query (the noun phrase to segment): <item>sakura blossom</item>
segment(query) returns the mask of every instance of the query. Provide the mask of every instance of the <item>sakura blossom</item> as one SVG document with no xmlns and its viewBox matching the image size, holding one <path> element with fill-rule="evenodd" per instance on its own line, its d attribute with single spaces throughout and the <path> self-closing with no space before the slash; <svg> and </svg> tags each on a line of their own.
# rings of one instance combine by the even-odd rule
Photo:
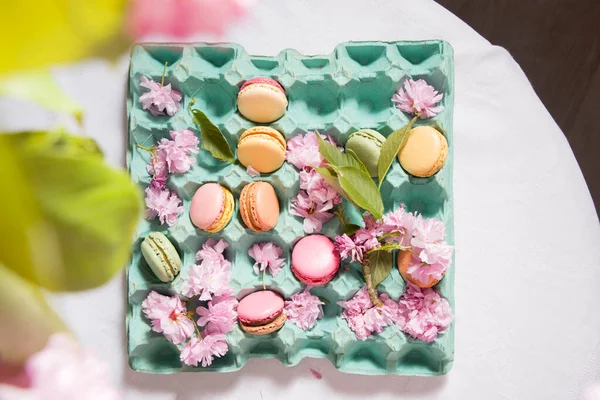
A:
<svg viewBox="0 0 600 400">
<path fill-rule="evenodd" d="M 447 300 L 440 296 L 438 292 L 431 288 L 425 289 L 420 288 L 407 282 L 407 286 L 405 291 L 398 301 L 398 317 L 396 321 L 396 326 L 409 335 L 417 339 L 427 342 L 434 341 L 438 336 L 446 331 L 452 322 L 453 318 L 450 306 Z"/>
<path fill-rule="evenodd" d="M 285 301 L 285 309 L 288 321 L 295 324 L 300 328 L 304 330 L 312 329 L 316 324 L 318 319 L 323 318 L 323 307 L 324 303 L 316 296 L 310 293 L 310 287 L 306 287 L 303 291 L 293 294 L 290 300 Z"/>
<path fill-rule="evenodd" d="M 170 83 L 165 86 L 162 84 L 149 79 L 145 76 L 140 76 L 140 86 L 141 86 L 150 90 L 142 94 L 139 99 L 143 109 L 148 110 L 155 116 L 161 115 L 165 115 L 173 116 L 179 109 L 182 98 L 181 93 L 172 89 Z"/>
<path fill-rule="evenodd" d="M 282 258 L 283 250 L 278 246 L 271 242 L 264 243 L 258 243 L 253 245 L 248 251 L 248 255 L 255 260 L 253 267 L 254 273 L 258 275 L 262 271 L 268 270 L 273 277 L 277 276 L 281 270 L 285 262 L 285 258 Z"/>
<path fill-rule="evenodd" d="M 194 330 L 193 322 L 189 319 L 185 305 L 178 296 L 163 296 L 153 290 L 142 303 L 142 310 L 145 315 L 151 322 L 152 330 L 158 333 L 162 333 L 167 339 L 175 344 L 179 344 L 184 342 L 190 337 Z"/>
<path fill-rule="evenodd" d="M 422 119 L 430 118 L 434 117 L 443 110 L 443 106 L 435 106 L 443 99 L 443 94 L 439 93 L 425 81 L 421 79 L 415 81 L 411 79 L 404 80 L 404 88 L 400 88 L 397 93 L 393 95 L 392 100 L 398 109 L 409 114 L 418 115 Z"/>
<path fill-rule="evenodd" d="M 145 201 L 146 206 L 145 215 L 144 215 L 147 220 L 151 220 L 158 217 L 161 224 L 167 224 L 168 226 L 172 226 L 176 224 L 179 216 L 184 210 L 182 203 L 177 194 L 167 189 L 161 189 L 157 187 L 149 186 L 145 191 L 146 196 Z"/>
</svg>

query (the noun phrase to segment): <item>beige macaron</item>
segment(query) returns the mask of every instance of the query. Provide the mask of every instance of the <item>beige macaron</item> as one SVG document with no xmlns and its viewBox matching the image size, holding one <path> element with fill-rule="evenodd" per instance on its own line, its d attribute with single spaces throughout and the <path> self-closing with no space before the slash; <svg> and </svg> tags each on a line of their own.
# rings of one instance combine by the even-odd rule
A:
<svg viewBox="0 0 600 400">
<path fill-rule="evenodd" d="M 446 160 L 448 153 L 448 144 L 444 135 L 433 127 L 429 126 L 419 126 L 410 130 L 408 140 L 398 155 L 398 159 L 402 167 L 410 174 L 417 177 L 428 177 L 433 175 L 439 171 L 443 166 Z"/>
</svg>

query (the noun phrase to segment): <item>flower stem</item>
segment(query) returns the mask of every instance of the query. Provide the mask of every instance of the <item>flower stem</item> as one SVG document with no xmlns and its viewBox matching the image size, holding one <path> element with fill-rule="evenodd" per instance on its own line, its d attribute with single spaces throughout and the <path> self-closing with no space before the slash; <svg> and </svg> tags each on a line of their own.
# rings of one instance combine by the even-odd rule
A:
<svg viewBox="0 0 600 400">
<path fill-rule="evenodd" d="M 188 316 L 188 318 L 192 321 L 196 332 L 198 336 L 202 341 L 203 337 L 196 322 L 192 317 Z"/>
<path fill-rule="evenodd" d="M 266 273 L 266 269 L 264 269 L 262 274 L 262 278 L 263 290 L 266 290 L 265 277 Z"/>
<path fill-rule="evenodd" d="M 165 62 L 165 63 L 162 75 L 161 82 L 161 86 L 164 86 L 164 80 L 165 76 L 168 63 L 169 62 Z"/>
<path fill-rule="evenodd" d="M 343 225 L 347 225 L 348 224 L 348 220 L 345 218 L 342 206 L 340 205 L 342 204 L 338 204 L 336 211 L 334 211 L 334 216 L 335 214 Z"/>
<path fill-rule="evenodd" d="M 366 283 L 369 296 L 371 301 L 373 305 L 379 307 L 384 306 L 377 296 L 377 294 L 372 282 L 370 266 L 369 257 L 365 257 L 363 261 L 362 268 L 364 279 Z"/>
<path fill-rule="evenodd" d="M 146 147 L 136 143 L 136 147 L 137 147 L 150 153 L 151 154 L 153 154 L 155 149 L 152 145 L 152 147 Z"/>
</svg>

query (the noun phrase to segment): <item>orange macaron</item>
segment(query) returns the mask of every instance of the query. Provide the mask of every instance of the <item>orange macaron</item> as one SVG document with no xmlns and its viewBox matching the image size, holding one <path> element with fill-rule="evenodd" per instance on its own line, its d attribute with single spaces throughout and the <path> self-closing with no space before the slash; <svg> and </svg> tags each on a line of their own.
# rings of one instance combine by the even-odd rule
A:
<svg viewBox="0 0 600 400">
<path fill-rule="evenodd" d="M 408 270 L 410 266 L 413 255 L 410 250 L 402 250 L 398 252 L 397 261 L 397 266 L 401 275 L 405 281 L 407 281 L 421 288 L 430 288 L 436 285 L 440 281 L 430 276 L 428 282 L 425 284 L 411 276 Z"/>
<path fill-rule="evenodd" d="M 244 167 L 250 166 L 261 173 L 269 173 L 279 169 L 285 160 L 286 150 L 286 141 L 282 134 L 276 130 L 272 128 L 264 126 L 256 126 L 245 131 L 241 136 L 238 142 L 237 155 L 240 162 Z"/>
<path fill-rule="evenodd" d="M 252 230 L 258 232 L 271 230 L 276 226 L 279 215 L 279 201 L 273 186 L 267 182 L 260 181 L 250 183 L 243 188 L 240 197 L 240 212 L 245 225 Z"/>
</svg>

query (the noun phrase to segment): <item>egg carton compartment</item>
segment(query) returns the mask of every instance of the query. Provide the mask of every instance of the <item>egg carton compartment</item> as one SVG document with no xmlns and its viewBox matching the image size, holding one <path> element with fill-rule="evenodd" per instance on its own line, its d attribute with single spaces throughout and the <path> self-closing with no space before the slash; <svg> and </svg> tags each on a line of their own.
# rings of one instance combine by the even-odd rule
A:
<svg viewBox="0 0 600 400">
<path fill-rule="evenodd" d="M 286 139 L 315 129 L 334 138 L 342 147 L 350 134 L 361 128 L 376 129 L 385 136 L 407 124 L 411 117 L 394 108 L 391 98 L 406 78 L 423 79 L 445 95 L 441 104 L 446 108 L 431 120 L 417 121 L 416 125 L 435 123 L 444 131 L 449 143 L 449 153 L 445 167 L 433 177 L 425 179 L 411 177 L 395 161 L 381 189 L 385 210 L 390 211 L 404 204 L 409 211 L 418 211 L 426 217 L 440 218 L 446 223 L 448 243 L 454 244 L 452 182 L 453 158 L 452 122 L 454 97 L 453 86 L 453 53 L 449 44 L 442 41 L 414 42 L 351 42 L 339 44 L 329 55 L 304 55 L 288 48 L 275 56 L 250 55 L 240 45 L 227 43 L 163 44 L 139 44 L 132 49 L 127 102 L 129 127 L 127 161 L 132 179 L 145 189 L 151 180 L 145 168 L 151 156 L 135 144 L 150 147 L 173 130 L 189 129 L 199 133 L 187 108 L 192 100 L 221 129 L 235 153 L 238 139 L 245 130 L 256 125 L 237 113 L 236 96 L 244 81 L 257 76 L 266 76 L 278 80 L 286 90 L 289 106 L 283 117 L 269 125 L 282 133 Z M 312 330 L 304 331 L 288 321 L 280 331 L 264 336 L 249 336 L 236 326 L 227 336 L 230 351 L 207 368 L 185 367 L 179 360 L 179 349 L 159 334 L 154 333 L 141 311 L 141 303 L 152 289 L 167 295 L 177 293 L 191 265 L 197 263 L 195 255 L 208 238 L 222 238 L 230 244 L 225 256 L 232 262 L 232 286 L 238 298 L 262 288 L 263 277 L 254 273 L 248 251 L 253 244 L 272 241 L 282 248 L 286 263 L 275 279 L 267 273 L 263 284 L 287 298 L 306 287 L 294 277 L 290 267 L 293 247 L 303 236 L 302 220 L 288 212 L 299 187 L 299 172 L 288 162 L 272 173 L 252 178 L 241 165 L 221 162 L 201 148 L 189 173 L 170 176 L 167 184 L 181 199 L 186 210 L 172 228 L 154 221 L 140 220 L 133 245 L 133 253 L 127 270 L 128 292 L 127 332 L 129 363 L 134 370 L 152 373 L 167 373 L 213 371 L 226 372 L 241 369 L 249 358 L 277 358 L 285 365 L 295 365 L 304 358 L 326 358 L 342 372 L 366 374 L 438 375 L 448 372 L 453 362 L 454 324 L 433 343 L 425 343 L 411 338 L 393 326 L 364 341 L 359 341 L 340 316 L 342 309 L 337 302 L 351 297 L 363 284 L 360 265 L 342 262 L 339 273 L 328 285 L 310 289 L 312 293 L 324 299 L 324 316 Z M 189 205 L 197 187 L 208 182 L 218 182 L 232 191 L 236 202 L 233 217 L 224 230 L 213 235 L 195 228 L 189 219 Z M 239 196 L 244 185 L 257 180 L 268 181 L 275 188 L 280 204 L 280 215 L 276 228 L 268 232 L 253 232 L 244 225 L 239 210 Z M 152 231 L 164 232 L 176 247 L 182 259 L 182 271 L 172 283 L 159 282 L 140 255 L 140 242 Z M 155 116 L 142 108 L 138 100 L 146 90 L 139 85 L 141 75 L 160 81 L 166 63 L 165 83 L 182 93 L 183 100 L 180 110 L 172 116 Z M 378 288 L 396 299 L 404 292 L 405 284 L 397 270 L 395 256 L 392 273 Z M 454 263 L 436 288 L 454 306 Z M 341 223 L 335 218 L 325 224 L 321 233 L 331 238 L 340 233 Z M 344 201 L 343 207 L 351 222 L 357 222 L 361 215 Z"/>
</svg>

